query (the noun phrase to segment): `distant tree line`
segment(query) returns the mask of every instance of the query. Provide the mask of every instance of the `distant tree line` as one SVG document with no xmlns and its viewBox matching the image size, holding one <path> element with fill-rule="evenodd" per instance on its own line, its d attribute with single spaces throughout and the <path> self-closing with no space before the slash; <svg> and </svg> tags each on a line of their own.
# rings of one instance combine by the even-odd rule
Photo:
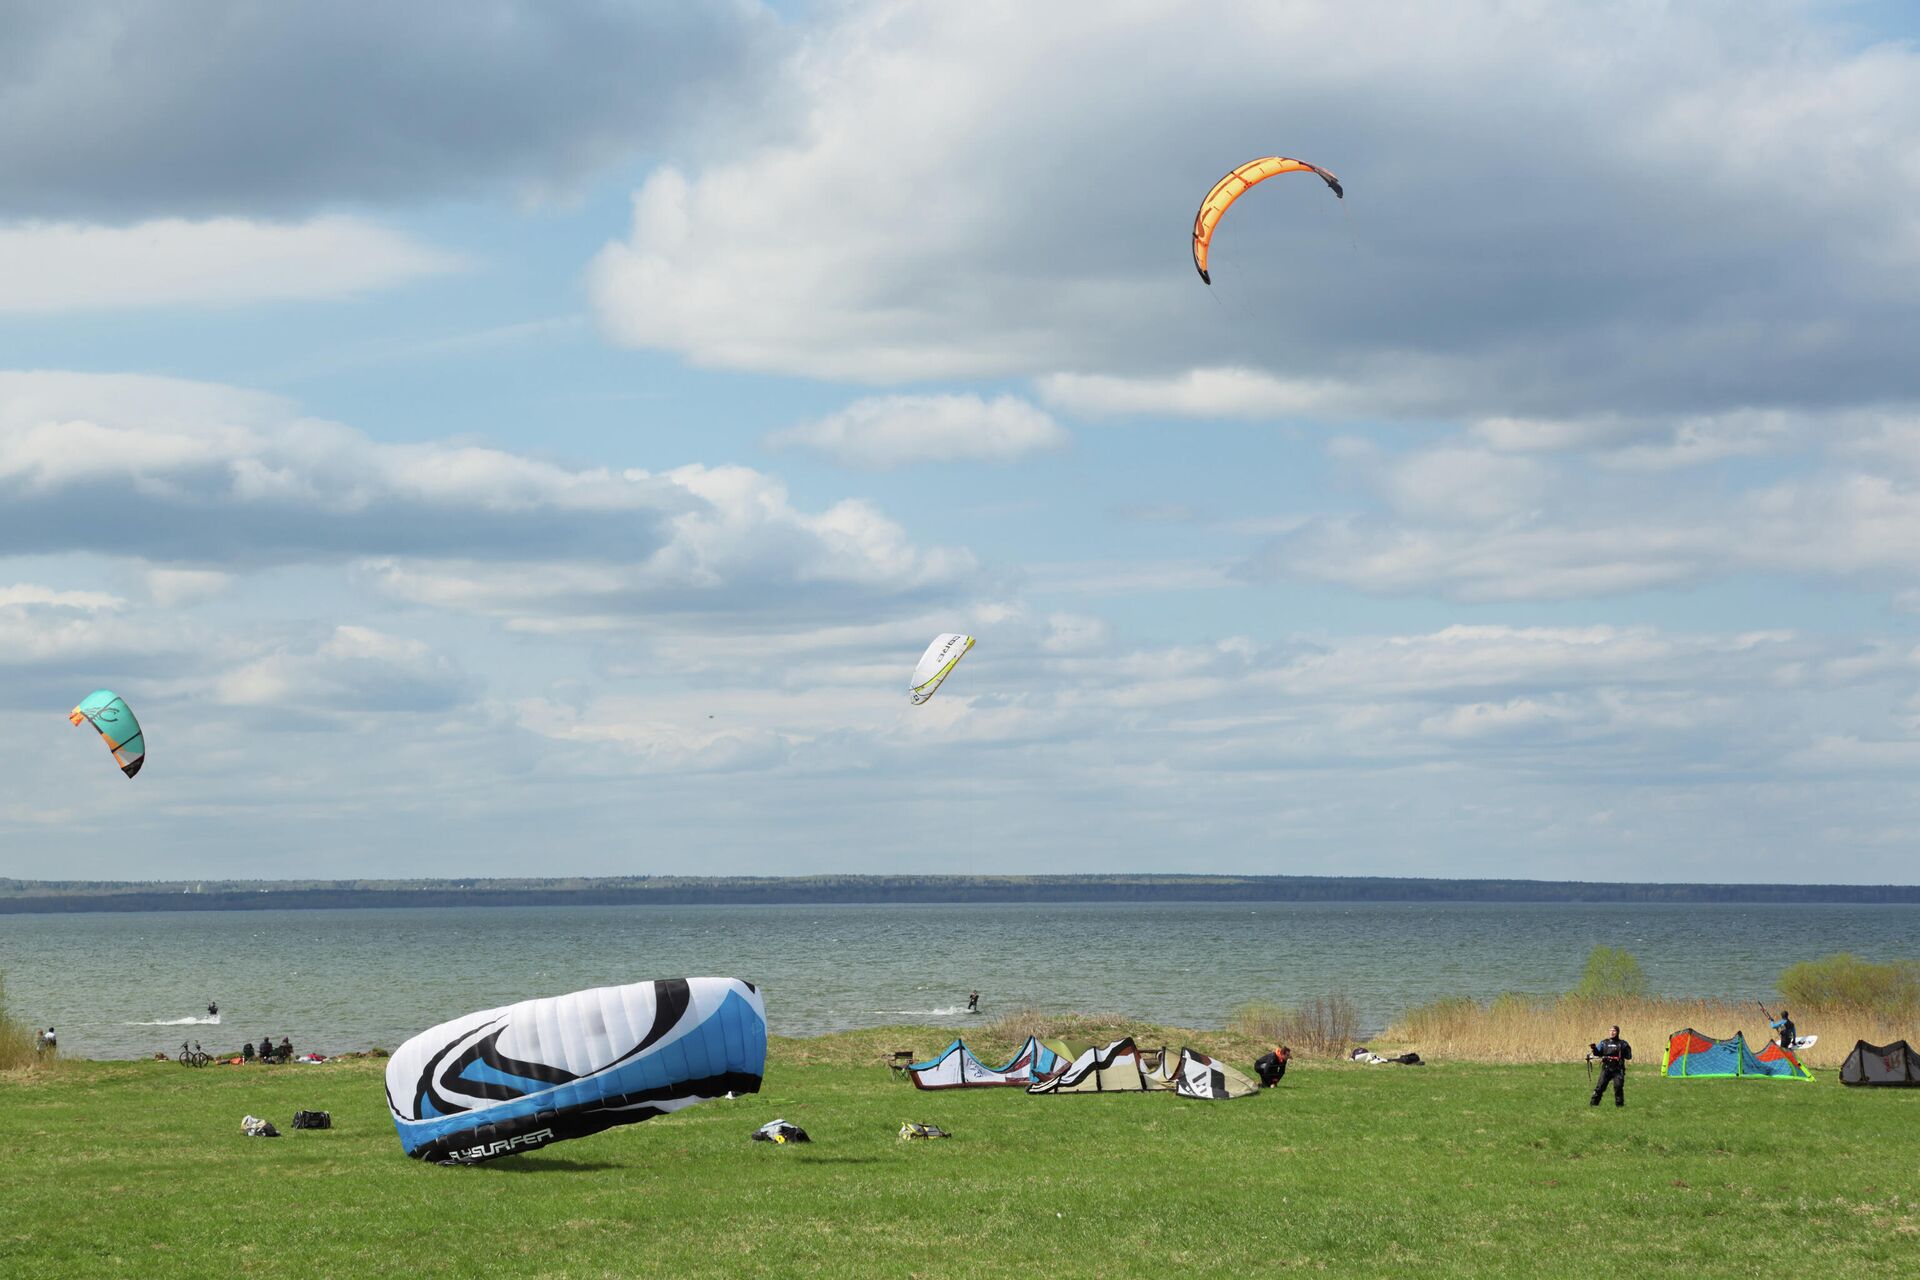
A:
<svg viewBox="0 0 1920 1280">
<path fill-rule="evenodd" d="M 647 905 L 1245 902 L 1396 902 L 1708 904 L 1723 903 L 1920 903 L 1920 886 L 1617 883 L 1364 877 L 1117 875 L 1057 876 L 899 876 L 549 878 L 545 879 L 377 880 L 33 881 L 0 878 L 0 913 L 338 908 Z"/>
</svg>

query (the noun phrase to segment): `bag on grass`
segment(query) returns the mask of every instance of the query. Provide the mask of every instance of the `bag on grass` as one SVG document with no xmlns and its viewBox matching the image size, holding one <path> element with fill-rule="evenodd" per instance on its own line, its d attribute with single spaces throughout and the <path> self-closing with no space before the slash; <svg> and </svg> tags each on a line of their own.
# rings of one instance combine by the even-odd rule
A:
<svg viewBox="0 0 1920 1280">
<path fill-rule="evenodd" d="M 755 1130 L 751 1136 L 752 1140 L 783 1144 L 793 1142 L 811 1142 L 805 1130 L 782 1119 L 776 1119 Z"/>
<path fill-rule="evenodd" d="M 243 1132 L 249 1137 L 275 1137 L 280 1136 L 279 1132 L 269 1121 L 250 1115 L 243 1117 L 242 1126 Z"/>
<path fill-rule="evenodd" d="M 901 1140 L 948 1138 L 952 1135 L 935 1125 L 909 1122 L 902 1124 L 898 1134 Z"/>
<path fill-rule="evenodd" d="M 292 1129 L 331 1129 L 330 1113 L 322 1111 L 311 1111 L 304 1110 L 296 1112 L 292 1122 Z"/>
</svg>

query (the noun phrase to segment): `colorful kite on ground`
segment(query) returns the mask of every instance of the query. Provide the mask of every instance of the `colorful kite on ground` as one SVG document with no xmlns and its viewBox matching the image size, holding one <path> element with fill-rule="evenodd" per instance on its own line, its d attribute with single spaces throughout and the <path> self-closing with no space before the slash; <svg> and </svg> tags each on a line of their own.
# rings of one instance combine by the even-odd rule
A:
<svg viewBox="0 0 1920 1280">
<path fill-rule="evenodd" d="M 1687 1028 L 1670 1035 L 1662 1064 L 1663 1075 L 1678 1078 L 1755 1078 L 1812 1080 L 1812 1076 L 1793 1054 L 1770 1041 L 1757 1052 L 1750 1048 L 1741 1032 L 1728 1039 L 1719 1039 Z"/>
<path fill-rule="evenodd" d="M 1270 156 L 1248 162 L 1234 169 L 1216 183 L 1201 204 L 1195 218 L 1192 236 L 1193 261 L 1204 283 L 1211 284 L 1208 266 L 1210 247 L 1216 226 L 1228 208 L 1250 188 L 1272 177 L 1291 172 L 1310 172 L 1320 177 L 1338 198 L 1344 198 L 1343 187 L 1335 175 L 1308 162 L 1280 156 Z"/>
<path fill-rule="evenodd" d="M 75 727 L 88 722 L 97 730 L 126 776 L 132 779 L 143 765 L 146 748 L 142 728 L 127 703 L 118 695 L 109 690 L 99 690 L 90 694 L 70 712 L 70 720 Z"/>
</svg>

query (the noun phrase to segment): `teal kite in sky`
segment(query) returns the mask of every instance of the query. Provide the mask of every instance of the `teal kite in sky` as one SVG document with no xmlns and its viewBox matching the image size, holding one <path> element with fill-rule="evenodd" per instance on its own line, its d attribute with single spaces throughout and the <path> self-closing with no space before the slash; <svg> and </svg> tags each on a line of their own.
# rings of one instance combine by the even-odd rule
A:
<svg viewBox="0 0 1920 1280">
<path fill-rule="evenodd" d="M 144 734 L 138 721 L 128 704 L 118 695 L 109 690 L 97 690 L 86 697 L 70 713 L 70 720 L 75 727 L 88 722 L 98 731 L 126 776 L 131 779 L 139 772 L 144 762 L 145 750 Z"/>
</svg>

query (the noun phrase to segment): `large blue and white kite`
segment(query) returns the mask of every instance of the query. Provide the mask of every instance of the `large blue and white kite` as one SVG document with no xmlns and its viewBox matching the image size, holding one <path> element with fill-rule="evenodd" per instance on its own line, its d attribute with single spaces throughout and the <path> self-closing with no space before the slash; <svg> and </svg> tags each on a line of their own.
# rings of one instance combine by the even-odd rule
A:
<svg viewBox="0 0 1920 1280">
<path fill-rule="evenodd" d="M 758 1092 L 764 1069 L 767 1035 L 763 1002 L 754 985 L 730 977 L 662 979 L 537 999 L 459 1017 L 405 1041 L 388 1062 L 386 1084 L 389 1106 L 404 1150 L 414 1158 L 452 1164 L 476 1163 L 650 1118 L 729 1093 Z"/>
</svg>

